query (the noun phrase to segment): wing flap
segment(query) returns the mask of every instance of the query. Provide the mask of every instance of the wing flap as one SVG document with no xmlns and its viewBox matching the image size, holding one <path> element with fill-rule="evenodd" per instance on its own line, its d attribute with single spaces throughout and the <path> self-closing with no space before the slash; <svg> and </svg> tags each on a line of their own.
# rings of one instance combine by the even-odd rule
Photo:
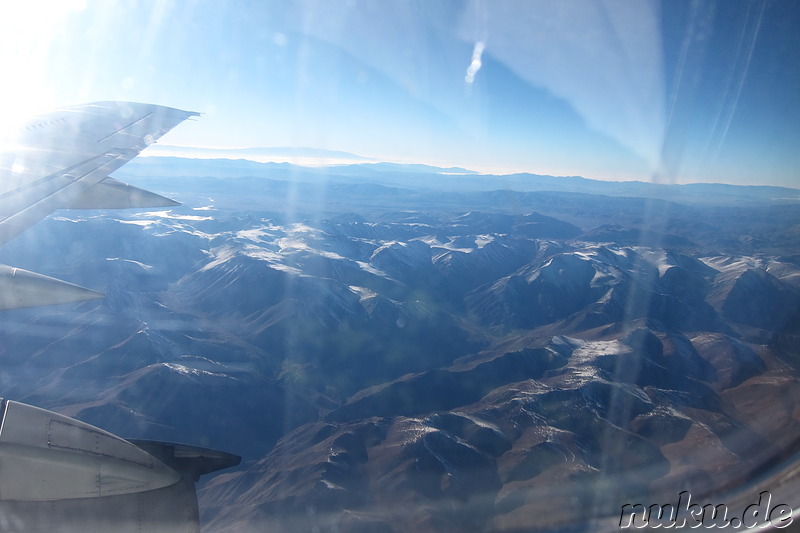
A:
<svg viewBox="0 0 800 533">
<path fill-rule="evenodd" d="M 166 207 L 180 205 L 178 202 L 152 192 L 129 185 L 108 177 L 90 188 L 81 195 L 65 204 L 65 208 L 72 209 L 102 209 L 135 208 Z"/>
<path fill-rule="evenodd" d="M 128 439 L 131 443 L 135 444 L 178 472 L 186 478 L 196 481 L 203 475 L 239 465 L 242 457 L 224 451 L 178 443 L 136 439 Z"/>
</svg>

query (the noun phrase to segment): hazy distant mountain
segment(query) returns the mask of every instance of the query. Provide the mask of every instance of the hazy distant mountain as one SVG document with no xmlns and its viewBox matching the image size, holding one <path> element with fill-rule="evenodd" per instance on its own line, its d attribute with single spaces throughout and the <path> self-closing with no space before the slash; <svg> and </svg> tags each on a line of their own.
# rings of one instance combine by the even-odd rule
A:
<svg viewBox="0 0 800 533">
<path fill-rule="evenodd" d="M 293 158 L 316 158 L 322 160 L 355 160 L 370 161 L 370 158 L 342 151 L 303 147 L 256 147 L 234 148 L 204 148 L 166 145 L 162 144 L 154 144 L 148 148 L 147 155 L 157 155 L 168 154 L 172 156 L 178 155 L 182 157 L 223 158 L 245 159 L 250 158 L 284 157 Z"/>
<path fill-rule="evenodd" d="M 683 489 L 702 499 L 784 460 L 796 451 L 800 387 L 795 324 L 800 302 L 800 210 L 733 187 L 725 202 L 701 203 L 708 190 L 680 189 L 668 199 L 616 196 L 622 185 L 593 182 L 574 192 L 513 190 L 487 176 L 443 176 L 426 167 L 380 169 L 367 165 L 339 171 L 252 162 L 147 158 L 125 167 L 128 179 L 184 202 L 181 207 L 154 212 L 61 212 L 0 249 L 1 262 L 53 275 L 106 292 L 105 301 L 9 312 L 0 323 L 1 395 L 52 408 L 129 437 L 185 441 L 243 454 L 242 468 L 211 480 L 200 493 L 208 531 L 312 530 L 365 531 L 524 531 L 536 515 L 542 528 L 557 529 L 590 516 L 618 515 L 622 503 L 671 501 Z M 455 191 L 457 180 L 477 180 Z"/>
<path fill-rule="evenodd" d="M 386 162 L 378 163 L 366 163 L 354 165 L 345 165 L 329 168 L 328 172 L 338 175 L 347 175 L 351 174 L 360 175 L 369 175 L 376 171 L 387 172 L 405 173 L 434 174 L 467 174 L 474 175 L 479 173 L 474 171 L 459 167 L 446 167 L 448 168 L 419 164 L 402 164 Z"/>
<path fill-rule="evenodd" d="M 445 168 L 427 165 L 386 163 L 332 164 L 330 160 L 368 159 L 342 152 L 296 148 L 292 149 L 300 161 L 295 165 L 285 162 L 257 162 L 246 158 L 255 154 L 274 155 L 285 149 L 274 148 L 252 148 L 250 152 L 234 149 L 219 156 L 227 159 L 189 159 L 165 157 L 142 157 L 133 161 L 118 172 L 119 177 L 176 176 L 203 176 L 226 177 L 257 176 L 315 183 L 321 180 L 330 183 L 372 183 L 386 186 L 460 193 L 498 191 L 513 191 L 519 193 L 548 191 L 620 197 L 645 198 L 705 206 L 748 205 L 794 206 L 800 199 L 800 189 L 771 186 L 738 186 L 714 183 L 671 185 L 632 181 L 612 182 L 592 180 L 577 176 L 554 176 L 527 174 L 496 175 L 479 173 L 459 167 Z M 303 166 L 303 158 L 318 158 L 326 166 L 314 167 Z M 162 153 L 172 154 L 166 147 Z"/>
</svg>

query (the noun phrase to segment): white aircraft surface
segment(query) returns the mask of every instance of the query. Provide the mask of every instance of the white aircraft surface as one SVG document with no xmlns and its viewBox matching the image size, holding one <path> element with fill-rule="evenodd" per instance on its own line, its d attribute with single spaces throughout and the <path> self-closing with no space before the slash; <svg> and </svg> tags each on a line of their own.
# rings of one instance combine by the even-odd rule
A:
<svg viewBox="0 0 800 533">
<path fill-rule="evenodd" d="M 194 483 L 201 475 L 239 464 L 240 457 L 223 452 L 176 443 L 125 440 L 101 429 L 57 413 L 10 400 L 0 400 L 0 531 L 118 532 L 199 532 L 198 511 Z M 178 204 L 170 199 L 122 183 L 108 176 L 168 131 L 196 113 L 155 105 L 124 102 L 101 102 L 59 109 L 38 117 L 14 133 L 0 154 L 0 245 L 57 209 L 87 209 L 170 206 Z M 0 265 L 0 310 L 87 300 L 102 297 L 100 293 L 64 281 L 9 266 Z"/>
<path fill-rule="evenodd" d="M 18 130 L 6 142 L 0 157 L 0 246 L 58 208 L 89 209 L 172 206 L 178 203 L 162 196 L 127 185 L 109 177 L 110 173 L 118 169 L 165 133 L 196 113 L 156 105 L 122 102 L 100 102 L 61 109 L 39 116 Z M 100 294 L 69 283 L 19 269 L 3 266 L 0 271 L 0 309 L 10 309 L 100 298 Z"/>
</svg>

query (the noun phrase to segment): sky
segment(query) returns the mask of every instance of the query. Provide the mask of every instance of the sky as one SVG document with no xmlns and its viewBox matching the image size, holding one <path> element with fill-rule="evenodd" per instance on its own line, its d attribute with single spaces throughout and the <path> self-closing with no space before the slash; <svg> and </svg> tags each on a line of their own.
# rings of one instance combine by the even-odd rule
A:
<svg viewBox="0 0 800 533">
<path fill-rule="evenodd" d="M 800 5 L 793 0 L 628 2 L 624 0 L 433 1 L 396 0 L 366 1 L 166 0 L 35 0 L 3 3 L 0 9 L 0 64 L 5 80 L 0 87 L 0 111 L 7 125 L 53 107 L 102 100 L 123 100 L 155 103 L 203 113 L 202 117 L 165 135 L 162 144 L 207 147 L 308 147 L 342 151 L 383 160 L 453 166 L 498 173 L 521 172 L 671 183 L 708 182 L 800 186 Z"/>
</svg>

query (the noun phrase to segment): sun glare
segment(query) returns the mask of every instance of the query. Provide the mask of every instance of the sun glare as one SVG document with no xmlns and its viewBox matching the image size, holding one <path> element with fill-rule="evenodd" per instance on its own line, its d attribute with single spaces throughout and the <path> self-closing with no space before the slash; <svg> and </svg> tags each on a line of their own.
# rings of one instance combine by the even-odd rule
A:
<svg viewBox="0 0 800 533">
<path fill-rule="evenodd" d="M 3 74 L 4 83 L 0 85 L 0 137 L 5 137 L 9 130 L 15 128 L 19 123 L 37 112 L 53 107 L 58 101 L 58 88 L 51 86 L 47 75 L 52 66 L 51 61 L 54 37 L 65 30 L 65 25 L 70 14 L 86 8 L 86 0 L 33 0 L 26 2 L 7 2 L 0 5 L 0 70 Z"/>
</svg>

